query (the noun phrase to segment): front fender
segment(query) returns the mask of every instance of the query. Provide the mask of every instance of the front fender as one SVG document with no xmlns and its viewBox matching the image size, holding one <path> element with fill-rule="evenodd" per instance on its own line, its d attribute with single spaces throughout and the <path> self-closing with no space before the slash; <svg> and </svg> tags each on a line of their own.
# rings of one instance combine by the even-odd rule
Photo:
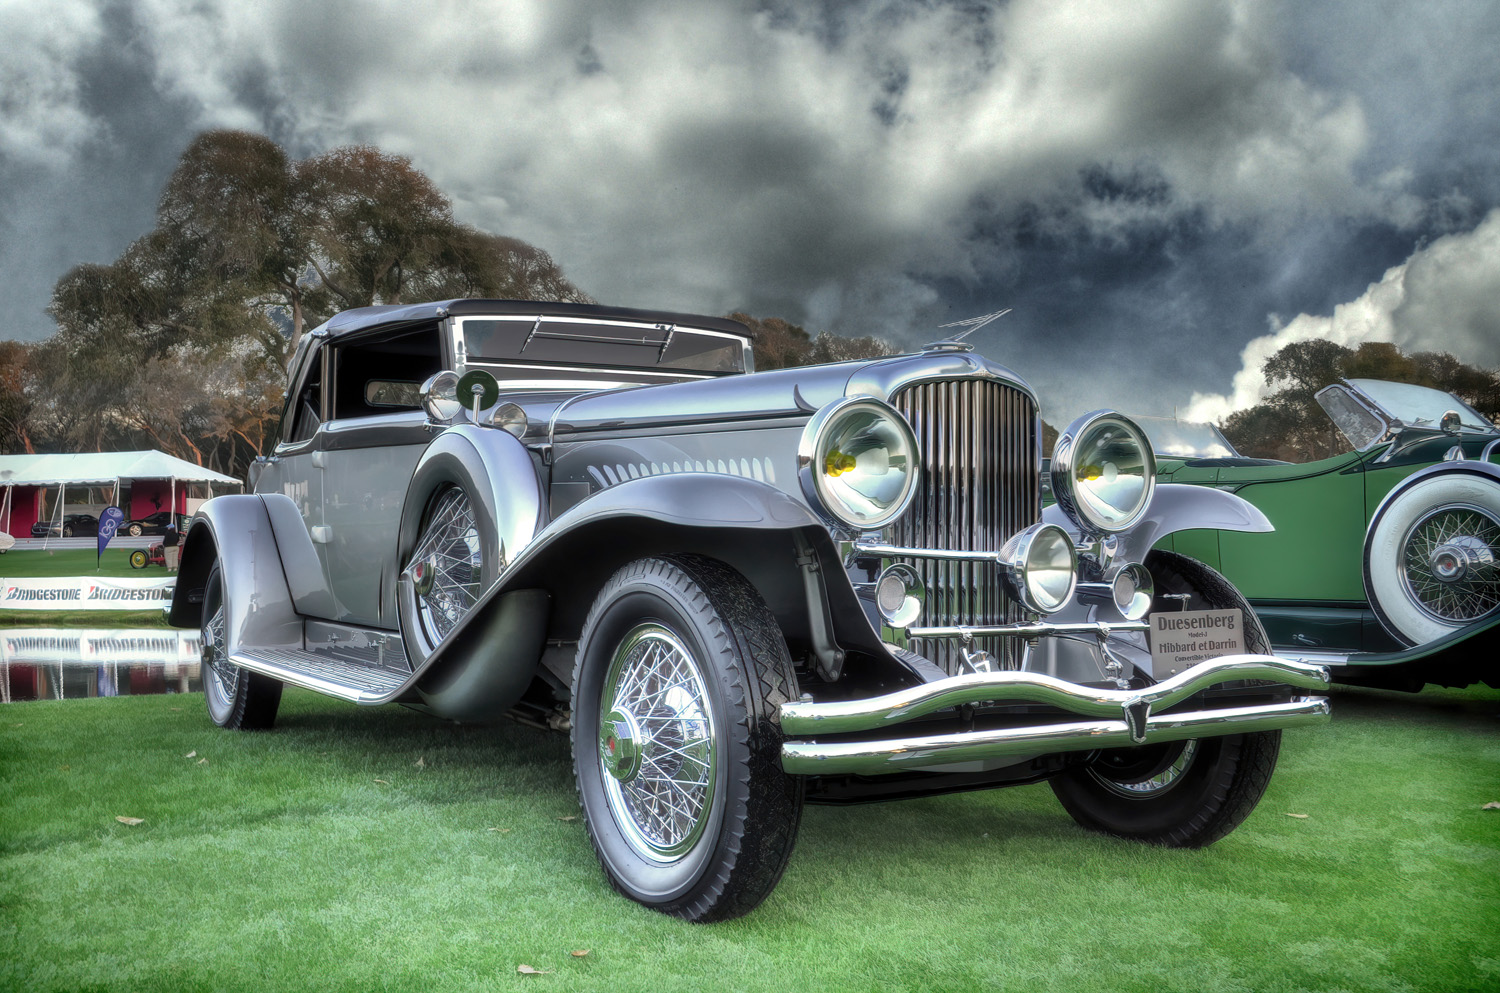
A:
<svg viewBox="0 0 1500 993">
<path fill-rule="evenodd" d="M 1257 508 L 1237 495 L 1213 488 L 1183 484 L 1161 484 L 1156 487 L 1149 510 L 1134 527 L 1118 535 L 1119 545 L 1116 555 L 1117 560 L 1140 563 L 1153 546 L 1164 537 L 1178 531 L 1193 529 L 1208 529 L 1243 532 L 1270 532 L 1276 530 L 1268 518 Z M 1076 538 L 1080 537 L 1079 528 L 1058 505 L 1044 508 L 1043 521 L 1061 526 Z"/>
<path fill-rule="evenodd" d="M 1370 528 L 1379 520 L 1386 506 L 1402 492 L 1421 481 L 1434 476 L 1453 474 L 1471 474 L 1486 477 L 1500 483 L 1500 465 L 1486 461 L 1466 460 L 1462 461 L 1446 461 L 1433 464 L 1405 478 L 1388 492 L 1371 515 Z"/>
<path fill-rule="evenodd" d="M 404 502 L 398 540 L 398 564 L 405 565 L 418 539 L 427 505 L 434 492 L 452 476 L 444 467 L 458 462 L 478 489 L 470 497 L 480 502 L 496 527 L 501 570 L 533 540 L 544 521 L 544 498 L 537 467 L 529 450 L 510 433 L 464 423 L 444 431 L 427 448 L 415 467 Z"/>
<path fill-rule="evenodd" d="M 797 534 L 811 536 L 820 571 L 836 617 L 852 609 L 863 619 L 828 533 L 809 508 L 773 486 L 751 479 L 704 473 L 683 473 L 625 481 L 599 492 L 558 516 L 515 556 L 433 656 L 433 663 L 471 639 L 468 629 L 495 607 L 500 598 L 514 591 L 545 590 L 553 606 L 548 639 L 566 641 L 575 637 L 598 589 L 622 565 L 639 557 L 693 552 L 719 558 L 745 575 L 757 587 L 792 637 L 807 625 L 803 566 L 797 562 Z"/>
<path fill-rule="evenodd" d="M 216 560 L 220 564 L 226 612 L 226 648 L 231 655 L 244 645 L 256 648 L 303 648 L 303 626 L 296 610 L 267 500 L 288 500 L 285 496 L 229 495 L 210 499 L 199 508 L 184 539 L 178 580 L 168 614 L 169 622 L 181 628 L 201 625 L 201 595 Z"/>
</svg>

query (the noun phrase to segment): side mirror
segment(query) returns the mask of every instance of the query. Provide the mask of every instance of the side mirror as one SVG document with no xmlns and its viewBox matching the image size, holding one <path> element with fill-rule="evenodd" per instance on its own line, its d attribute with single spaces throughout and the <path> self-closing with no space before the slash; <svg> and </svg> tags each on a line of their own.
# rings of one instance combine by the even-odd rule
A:
<svg viewBox="0 0 1500 993">
<path fill-rule="evenodd" d="M 1445 432 L 1452 434 L 1460 434 L 1462 422 L 1460 414 L 1456 411 L 1450 410 L 1444 413 L 1440 421 L 1440 428 Z"/>
<path fill-rule="evenodd" d="M 429 377 L 420 388 L 421 401 L 429 422 L 435 425 L 449 425 L 462 415 L 465 408 L 457 396 L 459 377 L 457 373 L 450 370 L 444 370 Z"/>
</svg>

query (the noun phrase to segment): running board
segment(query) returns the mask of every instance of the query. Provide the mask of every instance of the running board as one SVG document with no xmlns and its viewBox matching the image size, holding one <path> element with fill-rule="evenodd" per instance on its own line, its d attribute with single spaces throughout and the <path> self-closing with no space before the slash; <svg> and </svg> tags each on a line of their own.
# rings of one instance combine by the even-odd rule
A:
<svg viewBox="0 0 1500 993">
<path fill-rule="evenodd" d="M 388 703 L 412 676 L 411 672 L 371 666 L 363 663 L 358 654 L 325 648 L 315 651 L 284 649 L 259 649 L 243 650 L 232 655 L 231 660 L 234 664 L 296 686 L 360 704 Z"/>
</svg>

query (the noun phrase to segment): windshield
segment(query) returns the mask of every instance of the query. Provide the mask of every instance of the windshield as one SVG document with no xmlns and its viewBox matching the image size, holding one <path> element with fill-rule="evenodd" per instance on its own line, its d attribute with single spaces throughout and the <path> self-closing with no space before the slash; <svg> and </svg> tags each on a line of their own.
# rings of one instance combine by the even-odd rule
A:
<svg viewBox="0 0 1500 993">
<path fill-rule="evenodd" d="M 581 372 L 590 379 L 607 370 L 615 380 L 647 382 L 742 373 L 747 371 L 745 339 L 727 333 L 674 325 L 610 321 L 569 317 L 510 316 L 491 318 L 463 319 L 460 331 L 465 363 L 481 363 L 503 380 L 565 381 L 577 379 Z"/>
<path fill-rule="evenodd" d="M 1353 379 L 1346 381 L 1382 410 L 1389 418 L 1398 419 L 1408 425 L 1433 428 L 1438 428 L 1445 413 L 1452 411 L 1458 412 L 1463 430 L 1492 433 L 1498 430 L 1488 420 L 1453 394 L 1426 387 L 1409 384 L 1377 380 Z"/>
<path fill-rule="evenodd" d="M 1205 458 L 1238 457 L 1239 453 L 1215 426 L 1209 423 L 1184 421 L 1169 417 L 1137 416 L 1132 418 L 1149 436 L 1154 454 L 1182 458 Z"/>
</svg>

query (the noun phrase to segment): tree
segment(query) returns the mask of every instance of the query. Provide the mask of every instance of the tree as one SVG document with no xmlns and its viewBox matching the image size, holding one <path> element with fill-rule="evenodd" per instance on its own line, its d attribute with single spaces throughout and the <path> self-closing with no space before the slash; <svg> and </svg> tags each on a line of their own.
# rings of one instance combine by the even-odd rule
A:
<svg viewBox="0 0 1500 993">
<path fill-rule="evenodd" d="M 896 353 L 894 347 L 877 337 L 846 338 L 822 331 L 815 339 L 803 328 L 778 317 L 756 318 L 743 312 L 734 312 L 728 317 L 746 325 L 751 332 L 756 369 L 761 371 L 804 365 L 880 357 Z"/>
<path fill-rule="evenodd" d="M 32 364 L 33 347 L 16 341 L 0 341 L 0 454 L 35 453 L 33 438 L 33 390 L 30 385 L 35 373 Z"/>
<path fill-rule="evenodd" d="M 407 159 L 365 145 L 337 149 L 298 163 L 265 136 L 239 131 L 208 131 L 191 141 L 160 196 L 156 226 L 111 263 L 79 265 L 57 281 L 49 309 L 58 332 L 29 355 L 23 405 L 0 403 L 0 428 L 25 412 L 27 440 L 43 433 L 54 447 L 76 451 L 149 445 L 238 476 L 262 450 L 281 401 L 283 366 L 305 329 L 349 307 L 471 296 L 590 302 L 546 253 L 519 240 L 493 235 L 455 221 L 449 199 Z"/>
</svg>

